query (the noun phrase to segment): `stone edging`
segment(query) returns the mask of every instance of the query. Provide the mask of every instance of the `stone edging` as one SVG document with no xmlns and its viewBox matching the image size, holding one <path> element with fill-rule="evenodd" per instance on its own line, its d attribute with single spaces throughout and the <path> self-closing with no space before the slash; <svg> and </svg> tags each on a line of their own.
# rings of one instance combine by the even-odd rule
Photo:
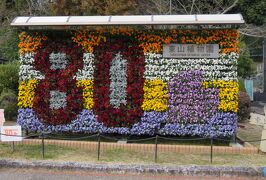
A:
<svg viewBox="0 0 266 180">
<path fill-rule="evenodd" d="M 177 175 L 200 176 L 211 176 L 220 177 L 224 176 L 235 177 L 262 177 L 263 175 L 262 171 L 264 167 L 241 167 L 219 166 L 197 166 L 193 165 L 189 166 L 174 166 L 152 165 L 139 165 L 105 164 L 91 164 L 71 162 L 60 162 L 38 161 L 24 161 L 12 160 L 0 159 L 0 168 L 35 168 L 54 169 L 75 170 L 79 170 L 94 171 L 112 173 L 110 172 L 119 173 L 143 173 L 162 174 Z"/>
</svg>

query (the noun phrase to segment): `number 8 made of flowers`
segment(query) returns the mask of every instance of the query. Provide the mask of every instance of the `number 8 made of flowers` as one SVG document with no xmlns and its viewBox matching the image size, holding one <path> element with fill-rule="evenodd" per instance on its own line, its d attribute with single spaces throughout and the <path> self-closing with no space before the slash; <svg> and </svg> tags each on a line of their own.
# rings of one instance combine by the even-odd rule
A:
<svg viewBox="0 0 266 180">
<path fill-rule="evenodd" d="M 144 77 L 143 79 L 144 72 L 145 58 L 143 53 L 143 49 L 138 46 L 134 41 L 126 38 L 122 38 L 112 42 L 102 43 L 97 47 L 95 49 L 95 60 L 94 83 L 94 109 L 99 121 L 104 123 L 107 127 L 129 127 L 133 124 L 139 121 L 143 113 L 141 106 L 143 102 L 143 91 Z"/>
<path fill-rule="evenodd" d="M 54 125 L 65 124 L 69 123 L 76 118 L 77 114 L 79 114 L 82 109 L 83 100 L 82 95 L 82 89 L 76 86 L 76 81 L 73 77 L 78 70 L 83 67 L 83 60 L 82 62 L 83 53 L 81 48 L 69 42 L 61 40 L 62 41 L 46 41 L 38 51 L 35 55 L 35 61 L 34 65 L 36 69 L 40 71 L 45 77 L 44 79 L 40 80 L 36 89 L 36 92 L 34 100 L 33 107 L 38 116 L 38 117 L 42 119 L 43 123 L 50 125 Z"/>
</svg>

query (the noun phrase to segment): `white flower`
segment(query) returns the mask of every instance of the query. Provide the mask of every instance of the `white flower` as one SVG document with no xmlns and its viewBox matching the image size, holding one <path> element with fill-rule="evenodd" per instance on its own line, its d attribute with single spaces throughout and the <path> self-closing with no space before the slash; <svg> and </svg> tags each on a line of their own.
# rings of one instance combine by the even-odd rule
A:
<svg viewBox="0 0 266 180">
<path fill-rule="evenodd" d="M 122 58 L 122 56 L 119 51 L 119 53 L 117 53 L 113 60 L 112 60 L 110 68 L 110 81 L 111 79 L 110 86 L 110 96 L 109 94 L 110 100 L 110 104 L 114 106 L 112 107 L 119 108 L 121 104 L 127 105 L 126 104 L 126 98 L 127 92 L 126 94 L 127 80 L 127 60 Z"/>
<path fill-rule="evenodd" d="M 83 56 L 83 68 L 82 70 L 78 70 L 78 71 L 74 77 L 74 79 L 81 80 L 91 80 L 93 79 L 95 66 L 94 65 L 94 54 L 90 53 L 84 53 Z"/>
<path fill-rule="evenodd" d="M 35 53 L 27 53 L 23 54 L 20 54 L 19 60 L 20 64 L 33 64 L 34 60 L 34 57 Z"/>
<path fill-rule="evenodd" d="M 65 53 L 51 53 L 49 56 L 49 60 L 51 64 L 51 65 L 50 69 L 54 70 L 61 69 L 65 69 L 68 63 L 67 58 Z"/>
<path fill-rule="evenodd" d="M 167 81 L 177 74 L 177 73 L 181 71 L 194 70 L 202 70 L 203 72 L 204 80 L 212 80 L 216 79 L 227 80 L 237 80 L 237 72 L 236 74 L 237 66 L 237 60 L 239 55 L 235 53 L 225 54 L 220 54 L 220 58 L 214 59 L 209 59 L 205 58 L 199 59 L 179 59 L 163 58 L 162 54 L 146 53 L 145 56 L 145 67 L 144 78 L 149 79 L 154 79 L 159 78 L 163 80 Z M 228 73 L 233 72 L 235 73 Z"/>
<path fill-rule="evenodd" d="M 21 54 L 19 59 L 21 66 L 20 64 L 19 71 L 19 80 L 22 81 L 26 81 L 32 79 L 38 79 L 36 80 L 44 79 L 44 75 L 39 71 L 36 70 L 33 65 L 34 61 L 34 53 L 24 53 L 26 54 Z"/>
<path fill-rule="evenodd" d="M 49 107 L 52 109 L 56 110 L 61 108 L 65 108 L 67 105 L 66 98 L 66 94 L 65 92 L 55 91 L 50 91 L 50 103 Z"/>
<path fill-rule="evenodd" d="M 19 80 L 22 81 L 26 81 L 32 79 L 38 79 L 36 80 L 44 79 L 44 75 L 42 75 L 40 71 L 35 70 L 35 68 L 31 65 L 20 65 L 19 70 Z"/>
</svg>

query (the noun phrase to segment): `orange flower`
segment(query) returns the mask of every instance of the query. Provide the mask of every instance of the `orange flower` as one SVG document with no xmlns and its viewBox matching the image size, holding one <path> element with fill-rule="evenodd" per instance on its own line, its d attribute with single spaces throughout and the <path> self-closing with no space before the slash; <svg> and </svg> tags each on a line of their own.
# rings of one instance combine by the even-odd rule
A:
<svg viewBox="0 0 266 180">
<path fill-rule="evenodd" d="M 19 35 L 19 39 L 20 41 L 18 45 L 19 49 L 19 53 L 22 54 L 29 52 L 34 52 L 41 46 L 42 42 L 43 41 L 47 40 L 47 37 L 45 36 L 39 36 L 38 33 L 35 33 L 33 36 L 33 37 L 25 32 L 23 32 Z"/>
<path fill-rule="evenodd" d="M 221 53 L 227 53 L 234 52 L 239 53 L 238 43 L 239 33 L 237 30 L 229 29 L 224 29 L 186 30 L 187 29 L 181 30 L 142 30 L 144 31 L 129 29 L 131 28 L 120 27 L 122 28 L 104 29 L 102 28 L 95 31 L 78 31 L 73 34 L 72 40 L 82 47 L 85 51 L 89 52 L 93 52 L 94 47 L 99 45 L 102 42 L 106 42 L 109 36 L 118 35 L 122 35 L 129 36 L 135 39 L 139 42 L 139 46 L 143 48 L 144 53 L 148 52 L 161 53 L 163 44 L 177 43 L 188 44 L 219 44 Z"/>
</svg>

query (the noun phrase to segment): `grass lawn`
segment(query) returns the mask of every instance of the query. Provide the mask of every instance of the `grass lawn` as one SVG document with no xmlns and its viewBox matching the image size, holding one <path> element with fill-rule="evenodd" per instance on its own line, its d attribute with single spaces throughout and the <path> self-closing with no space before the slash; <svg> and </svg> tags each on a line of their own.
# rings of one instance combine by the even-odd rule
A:
<svg viewBox="0 0 266 180">
<path fill-rule="evenodd" d="M 45 145 L 45 160 L 52 161 L 71 161 L 76 162 L 97 163 L 142 164 L 154 164 L 154 152 L 138 152 L 131 150 L 120 149 L 106 150 L 102 149 L 100 159 L 100 161 L 97 160 L 97 151 L 69 148 L 52 145 Z M 246 154 L 248 155 L 241 154 L 237 155 L 225 154 L 213 154 L 213 165 L 223 165 L 246 166 L 266 166 L 266 154 Z M 167 153 L 158 152 L 158 163 L 168 165 L 210 165 L 210 154 L 189 154 Z M 17 145 L 15 152 L 12 153 L 11 146 L 0 142 L 0 158 L 10 159 L 33 160 L 42 160 L 41 145 Z M 238 136 L 244 140 L 252 140 L 261 138 L 262 127 L 254 125 L 245 122 L 242 127 L 238 131 Z M 158 144 L 188 144 L 209 145 L 209 140 L 193 141 L 176 141 L 159 139 Z M 62 134 L 53 137 L 62 138 L 72 138 L 85 136 L 87 135 L 73 134 Z M 154 139 L 150 140 L 135 142 L 133 143 L 139 143 L 154 144 Z M 117 142 L 113 140 L 101 138 L 101 141 L 110 142 Z M 229 145 L 226 143 L 218 142 L 214 142 L 215 145 Z M 92 141 L 97 141 L 97 137 L 86 139 Z M 139 137 L 126 137 L 129 139 L 136 139 Z M 252 143 L 258 147 L 259 147 L 259 143 Z M 112 136 L 119 139 L 124 137 Z"/>
<path fill-rule="evenodd" d="M 90 163 L 105 163 L 140 164 L 154 164 L 154 152 L 139 152 L 126 150 L 122 149 L 106 150 L 101 151 L 100 161 L 97 160 L 97 151 L 84 150 L 71 148 L 61 147 L 53 145 L 45 145 L 45 160 L 62 162 L 63 161 L 81 162 Z M 213 165 L 223 165 L 246 166 L 266 166 L 266 154 L 235 155 L 225 154 L 214 154 L 213 159 Z M 210 155 L 208 154 L 201 155 L 197 154 L 188 154 L 166 153 L 162 153 L 158 152 L 158 163 L 166 165 L 210 165 Z M 15 152 L 12 153 L 11 149 L 11 145 L 2 143 L 0 143 L 0 157 L 7 159 L 34 160 L 42 160 L 41 147 L 40 145 L 17 145 Z"/>
</svg>

